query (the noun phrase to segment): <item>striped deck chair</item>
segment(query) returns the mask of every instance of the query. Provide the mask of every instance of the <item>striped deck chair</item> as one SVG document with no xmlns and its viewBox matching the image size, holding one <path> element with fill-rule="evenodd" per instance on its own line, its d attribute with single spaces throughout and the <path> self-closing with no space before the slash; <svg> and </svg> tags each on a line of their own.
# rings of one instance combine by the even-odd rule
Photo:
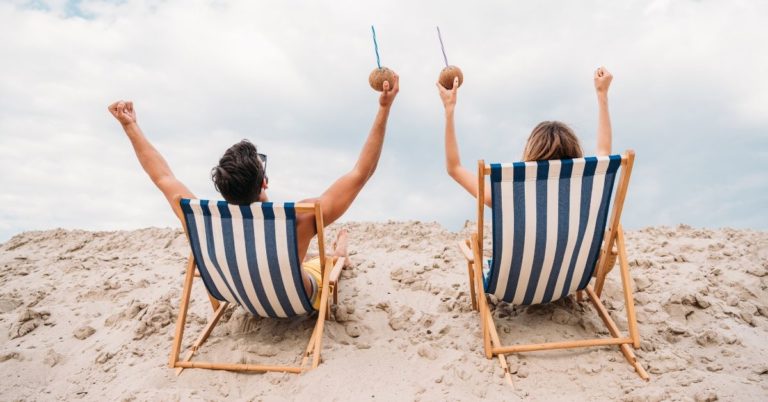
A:
<svg viewBox="0 0 768 402">
<path fill-rule="evenodd" d="M 333 257 L 325 257 L 322 213 L 319 204 L 267 203 L 255 203 L 243 206 L 231 205 L 224 201 L 185 199 L 178 197 L 183 214 L 183 225 L 191 247 L 180 305 L 180 309 L 170 359 L 170 367 L 177 368 L 177 375 L 185 368 L 200 368 L 239 371 L 272 371 L 302 373 L 310 355 L 314 369 L 319 363 L 324 321 L 329 312 L 328 293 L 333 292 L 335 303 L 337 298 L 336 283 L 345 259 L 339 257 L 334 266 Z M 230 303 L 238 304 L 258 317 L 292 317 L 314 312 L 303 285 L 296 241 L 296 215 L 303 213 L 314 214 L 323 282 L 317 321 L 300 366 L 284 366 L 203 362 L 192 362 L 192 357 L 208 337 Z M 184 359 L 179 359 L 193 280 L 196 268 L 208 293 L 214 313 Z"/>
<path fill-rule="evenodd" d="M 503 164 L 486 164 L 481 160 L 478 164 L 478 225 L 470 240 L 460 242 L 459 247 L 467 259 L 472 307 L 480 312 L 485 354 L 489 359 L 497 355 L 507 377 L 511 381 L 504 354 L 545 350 L 611 345 L 618 345 L 623 354 L 642 379 L 648 380 L 648 375 L 629 347 L 639 348 L 639 341 L 624 236 L 620 222 L 620 217 L 634 160 L 634 151 L 627 151 L 624 155 Z M 578 300 L 582 300 L 585 291 L 613 337 L 537 344 L 503 346 L 500 341 L 485 294 L 493 295 L 499 300 L 516 305 L 527 305 L 551 302 L 575 293 Z M 600 299 L 613 245 L 617 243 L 629 331 L 629 337 L 622 336 Z M 483 224 L 485 176 L 490 176 L 492 215 L 492 257 L 487 270 L 483 271 Z M 617 174 L 618 186 L 609 218 L 609 204 Z M 588 284 L 596 276 L 594 288 Z"/>
</svg>

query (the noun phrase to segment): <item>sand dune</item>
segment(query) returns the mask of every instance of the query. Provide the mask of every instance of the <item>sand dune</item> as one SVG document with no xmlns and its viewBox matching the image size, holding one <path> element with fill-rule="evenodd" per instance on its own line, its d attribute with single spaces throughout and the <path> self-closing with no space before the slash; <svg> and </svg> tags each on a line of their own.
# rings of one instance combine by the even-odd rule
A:
<svg viewBox="0 0 768 402">
<path fill-rule="evenodd" d="M 515 388 L 505 382 L 497 362 L 483 357 L 478 317 L 470 308 L 465 264 L 454 244 L 469 232 L 453 233 L 434 223 L 392 222 L 388 223 L 349 223 L 330 227 L 329 240 L 341 226 L 349 229 L 353 266 L 343 271 L 339 305 L 334 311 L 336 320 L 326 324 L 321 367 L 300 376 L 285 374 L 245 374 L 187 369 L 179 378 L 167 365 L 188 247 L 181 230 L 152 228 L 133 231 L 97 232 L 62 230 L 21 233 L 0 246 L 0 367 L 1 400 L 261 400 L 413 400 L 615 400 L 638 401 L 675 400 L 767 400 L 768 389 L 768 233 L 744 230 L 653 227 L 627 233 L 642 344 L 636 354 L 651 375 L 650 383 L 641 382 L 616 348 L 539 352 L 509 357 Z M 200 358 L 247 362 L 296 363 L 309 337 L 314 319 L 268 320 L 251 318 L 241 307 L 229 311 L 201 351 Z M 526 308 L 498 305 L 494 308 L 501 338 L 507 342 L 550 341 L 607 334 L 590 305 L 569 300 Z M 618 270 L 611 272 L 604 293 L 607 307 L 622 330 L 627 328 Z M 195 284 L 186 344 L 200 331 L 210 311 L 201 282 Z"/>
</svg>

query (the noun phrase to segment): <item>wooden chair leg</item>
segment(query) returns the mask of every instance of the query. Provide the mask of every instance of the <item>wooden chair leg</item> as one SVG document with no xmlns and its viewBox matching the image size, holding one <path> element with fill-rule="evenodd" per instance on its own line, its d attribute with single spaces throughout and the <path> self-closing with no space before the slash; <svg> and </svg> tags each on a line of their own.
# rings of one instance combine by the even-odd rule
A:
<svg viewBox="0 0 768 402">
<path fill-rule="evenodd" d="M 493 356 L 491 341 L 491 332 L 489 322 L 492 322 L 491 312 L 487 302 L 485 299 L 485 295 L 482 295 L 480 299 L 480 310 L 481 328 L 483 335 L 483 339 L 484 351 L 486 358 L 491 359 Z"/>
<path fill-rule="evenodd" d="M 329 277 L 330 289 L 332 293 L 333 301 L 333 305 L 338 305 L 338 284 L 340 277 L 341 271 L 345 263 L 345 257 L 337 257 L 336 261 L 334 261 L 333 269 Z M 329 317 L 330 315 L 330 309 L 329 311 Z"/>
<path fill-rule="evenodd" d="M 191 254 L 188 260 L 186 273 L 180 303 L 180 310 L 177 318 L 176 329 L 173 340 L 171 353 L 169 361 L 169 367 L 174 368 L 178 360 L 182 342 L 191 293 L 191 289 L 194 277 L 195 265 L 194 258 Z"/>
<path fill-rule="evenodd" d="M 317 322 L 312 333 L 307 347 L 301 362 L 302 371 L 305 366 L 307 361 L 314 350 L 314 348 L 316 345 L 316 339 L 318 327 Z"/>
<path fill-rule="evenodd" d="M 470 295 L 472 307 L 474 311 L 478 311 L 476 291 L 475 290 L 476 284 L 474 278 L 473 267 L 473 263 L 468 262 L 467 265 L 469 280 Z"/>
<path fill-rule="evenodd" d="M 620 331 L 615 323 L 610 317 L 608 312 L 597 295 L 591 287 L 587 286 L 586 291 L 591 301 L 610 333 L 612 337 L 617 338 L 621 337 Z M 626 343 L 618 346 L 628 362 L 633 366 L 640 377 L 645 381 L 649 381 L 649 376 L 627 344 Z"/>
<path fill-rule="evenodd" d="M 649 375 L 644 368 L 637 359 L 632 350 L 627 344 L 621 344 L 620 349 L 622 353 L 625 357 L 628 362 L 630 362 L 642 380 L 646 381 L 650 381 Z"/>
<path fill-rule="evenodd" d="M 489 314 L 488 319 L 488 326 L 490 330 L 490 335 L 491 339 L 492 347 L 501 347 L 502 345 L 496 329 L 495 324 L 491 316 Z M 510 385 L 514 388 L 514 384 L 512 380 L 511 374 L 507 363 L 505 354 L 499 352 L 498 356 L 500 364 L 504 372 L 505 378 Z"/>
<path fill-rule="evenodd" d="M 616 247 L 616 243 L 614 241 L 614 244 L 610 251 L 608 252 L 607 257 L 607 261 L 605 265 L 605 273 L 606 275 L 612 271 L 615 265 L 616 260 L 618 255 L 618 251 Z"/>
<path fill-rule="evenodd" d="M 323 329 L 326 316 L 329 306 L 328 304 L 329 290 L 330 269 L 325 269 L 323 280 L 324 285 L 321 292 L 321 300 L 318 312 L 318 317 L 316 341 L 314 348 L 313 355 L 312 368 L 316 368 L 319 364 Z M 332 258 L 328 257 L 325 265 L 329 267 L 333 266 Z"/>
<path fill-rule="evenodd" d="M 229 303 L 222 303 L 215 313 L 213 315 L 206 325 L 196 341 L 192 346 L 182 361 L 190 361 L 193 356 L 207 339 L 215 326 L 223 315 Z M 184 368 L 179 366 L 176 371 L 176 376 L 180 375 Z"/>
<path fill-rule="evenodd" d="M 612 256 L 612 251 L 615 245 L 616 241 L 615 231 L 609 229 L 604 240 L 604 244 L 601 248 L 594 275 L 596 279 L 594 287 L 595 293 L 599 296 L 601 296 L 605 281 L 607 275 L 610 271 L 608 264 L 615 263 L 615 256 Z"/>
<path fill-rule="evenodd" d="M 473 264 L 475 286 L 478 292 L 479 306 L 480 311 L 481 327 L 483 335 L 483 341 L 486 357 L 490 360 L 493 356 L 489 330 L 487 321 L 490 316 L 490 311 L 480 279 L 483 275 L 480 271 L 480 263 L 476 264 Z M 471 236 L 473 256 L 474 254 L 474 261 L 478 262 L 482 260 L 480 253 L 477 232 Z"/>
<path fill-rule="evenodd" d="M 633 293 L 632 288 L 628 265 L 625 241 L 623 230 L 620 224 L 617 233 L 617 238 L 621 276 L 626 308 L 628 324 L 630 336 L 633 340 L 633 346 L 636 350 L 640 346 L 639 333 L 637 327 Z"/>
</svg>

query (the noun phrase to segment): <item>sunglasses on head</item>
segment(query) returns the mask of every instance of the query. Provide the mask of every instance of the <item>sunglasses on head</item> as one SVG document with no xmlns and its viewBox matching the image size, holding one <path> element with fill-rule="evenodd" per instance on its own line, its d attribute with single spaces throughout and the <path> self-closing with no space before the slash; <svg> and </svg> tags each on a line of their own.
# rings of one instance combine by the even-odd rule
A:
<svg viewBox="0 0 768 402">
<path fill-rule="evenodd" d="M 265 171 L 266 171 L 267 159 L 267 154 L 257 153 L 257 155 L 262 164 Z"/>
<path fill-rule="evenodd" d="M 266 176 L 267 156 L 266 154 L 258 153 L 257 152 L 257 157 L 258 157 L 263 166 L 264 172 L 264 179 L 268 182 L 269 180 L 267 174 Z"/>
</svg>

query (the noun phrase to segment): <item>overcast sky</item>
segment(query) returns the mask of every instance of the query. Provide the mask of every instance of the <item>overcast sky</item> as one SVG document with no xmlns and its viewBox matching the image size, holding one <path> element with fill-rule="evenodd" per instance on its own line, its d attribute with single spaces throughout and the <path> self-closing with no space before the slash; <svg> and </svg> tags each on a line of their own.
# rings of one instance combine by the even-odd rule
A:
<svg viewBox="0 0 768 402">
<path fill-rule="evenodd" d="M 24 230 L 56 228 L 115 229 L 178 225 L 164 198 L 142 171 L 123 132 L 105 107 L 116 99 L 133 99 L 141 126 L 180 178 L 200 198 L 218 198 L 208 174 L 226 147 L 247 137 L 269 156 L 270 199 L 287 202 L 315 196 L 353 165 L 377 110 L 377 95 L 367 84 L 368 73 L 376 66 L 369 26 L 376 25 L 382 63 L 401 75 L 401 88 L 390 117 L 384 150 L 377 172 L 343 220 L 435 220 L 454 230 L 473 217 L 474 200 L 446 175 L 443 166 L 443 110 L 434 84 L 443 62 L 434 26 L 440 25 L 449 61 L 463 69 L 466 81 L 459 91 L 456 122 L 463 163 L 473 167 L 478 158 L 502 162 L 518 160 L 529 132 L 540 120 L 557 119 L 572 125 L 588 154 L 594 153 L 597 110 L 591 75 L 596 66 L 604 64 L 616 77 L 609 93 L 615 152 L 633 148 L 638 155 L 623 218 L 626 228 L 684 223 L 698 226 L 768 228 L 768 56 L 767 1 L 412 2 L 325 1 L 0 1 L 0 243 Z"/>
</svg>

